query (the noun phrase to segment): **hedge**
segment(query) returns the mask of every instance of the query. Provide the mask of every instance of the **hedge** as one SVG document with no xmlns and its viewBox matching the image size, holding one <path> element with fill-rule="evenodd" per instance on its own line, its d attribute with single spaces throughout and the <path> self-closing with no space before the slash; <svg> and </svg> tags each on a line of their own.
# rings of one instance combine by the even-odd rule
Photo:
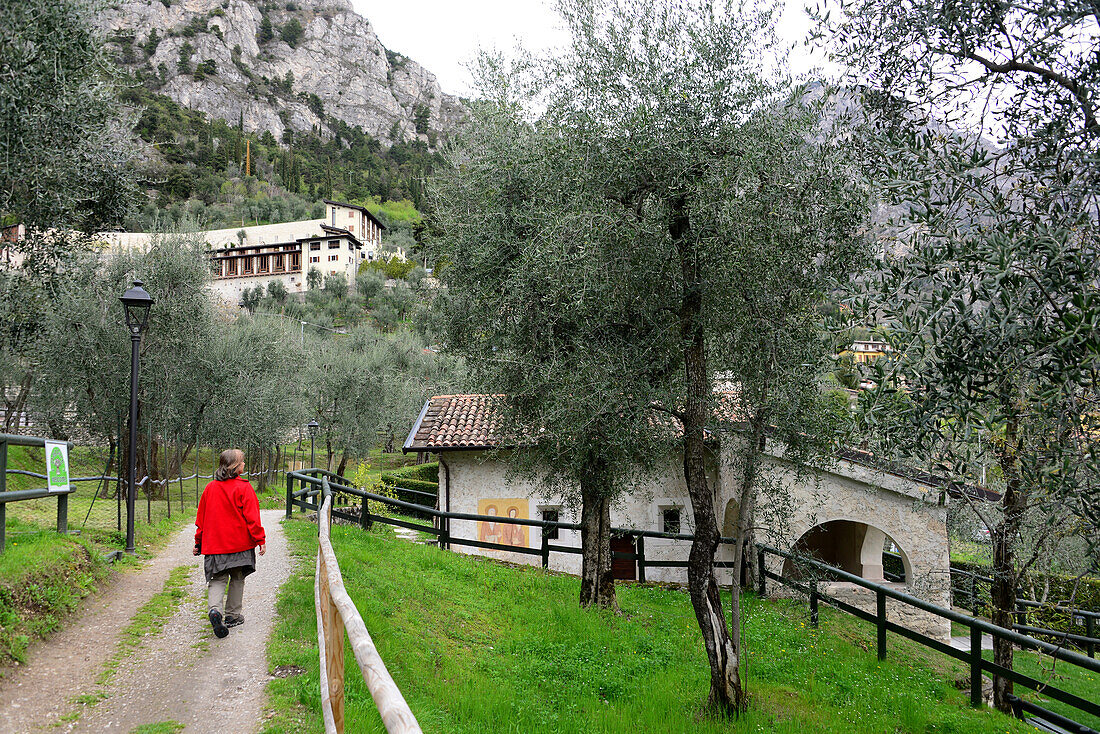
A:
<svg viewBox="0 0 1100 734">
<path fill-rule="evenodd" d="M 418 492 L 426 492 L 438 497 L 439 484 L 435 483 L 422 481 L 401 477 L 394 477 L 383 474 L 381 478 L 382 482 L 388 486 L 392 486 L 401 489 L 414 490 Z M 424 498 L 420 497 L 417 501 L 423 504 Z"/>
<path fill-rule="evenodd" d="M 439 465 L 437 461 L 422 464 L 402 467 L 387 471 L 382 474 L 383 479 L 387 481 L 392 477 L 395 481 L 399 481 L 406 479 L 416 480 L 438 484 Z"/>
<path fill-rule="evenodd" d="M 1075 609 L 1100 612 L 1100 579 L 1086 577 L 1079 579 L 1066 575 L 1033 573 L 1028 576 L 1032 586 L 1025 586 L 1019 590 L 1019 597 L 1027 600 L 1031 587 L 1040 594 L 1049 582 L 1046 598 L 1050 606 L 1021 608 L 1026 614 L 1026 625 L 1079 634 L 1085 634 L 1084 624 L 1074 624 L 1067 614 L 1055 610 L 1051 607 L 1069 600 L 1072 593 Z M 970 594 L 971 584 L 969 574 L 974 573 L 981 577 L 990 577 L 990 569 L 986 566 L 969 563 L 953 562 L 952 566 L 953 588 L 953 605 L 971 612 L 972 605 Z M 977 586 L 980 613 L 988 614 L 990 606 L 990 583 L 979 580 Z M 1100 636 L 1100 620 L 1094 624 L 1093 636 Z M 1024 619 L 1017 617 L 1017 623 L 1025 623 Z"/>
</svg>

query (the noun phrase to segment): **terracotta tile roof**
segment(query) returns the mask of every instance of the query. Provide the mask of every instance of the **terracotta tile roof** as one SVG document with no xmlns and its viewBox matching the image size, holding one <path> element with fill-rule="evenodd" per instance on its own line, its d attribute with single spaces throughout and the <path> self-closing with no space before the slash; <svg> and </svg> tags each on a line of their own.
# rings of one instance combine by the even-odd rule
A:
<svg viewBox="0 0 1100 734">
<path fill-rule="evenodd" d="M 403 447 L 404 452 L 415 451 L 429 451 L 494 448 L 498 446 L 497 420 L 494 414 L 494 403 L 503 397 L 499 395 L 440 395 L 429 398 Z"/>
<path fill-rule="evenodd" d="M 494 405 L 503 395 L 465 395 L 436 395 L 426 402 L 403 447 L 405 453 L 412 451 L 438 452 L 452 450 L 466 450 L 501 448 L 498 421 L 494 414 Z M 839 458 L 933 487 L 943 488 L 954 497 L 964 493 L 994 501 L 999 498 L 999 494 L 984 488 L 963 485 L 915 468 L 887 461 L 867 451 L 850 448 L 841 448 L 836 452 Z M 742 421 L 734 392 L 723 392 L 720 396 L 716 410 L 717 417 L 728 425 L 735 425 Z M 680 422 L 674 418 L 664 417 L 661 421 L 678 433 L 682 432 Z"/>
</svg>

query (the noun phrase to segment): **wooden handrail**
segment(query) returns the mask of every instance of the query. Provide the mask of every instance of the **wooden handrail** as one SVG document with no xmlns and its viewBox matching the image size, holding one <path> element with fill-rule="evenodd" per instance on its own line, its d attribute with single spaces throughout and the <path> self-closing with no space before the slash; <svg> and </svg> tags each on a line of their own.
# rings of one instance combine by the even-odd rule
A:
<svg viewBox="0 0 1100 734">
<path fill-rule="evenodd" d="M 326 732 L 340 734 L 344 732 L 344 633 L 345 629 L 354 654 L 388 734 L 421 734 L 421 729 L 400 691 L 387 670 L 366 628 L 362 618 L 345 589 L 336 557 L 329 538 L 332 496 L 325 485 L 323 502 L 318 516 L 319 540 L 315 587 L 315 602 L 317 610 L 318 641 L 321 672 L 321 696 Z"/>
</svg>

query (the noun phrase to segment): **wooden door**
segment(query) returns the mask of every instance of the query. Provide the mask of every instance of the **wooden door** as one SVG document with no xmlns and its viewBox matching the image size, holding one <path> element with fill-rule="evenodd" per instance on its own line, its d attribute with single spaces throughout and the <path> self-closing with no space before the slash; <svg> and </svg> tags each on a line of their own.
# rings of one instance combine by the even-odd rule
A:
<svg viewBox="0 0 1100 734">
<path fill-rule="evenodd" d="M 610 546 L 612 554 L 612 577 L 616 580 L 637 580 L 637 567 L 635 558 L 617 557 L 613 554 L 619 553 L 633 555 L 635 551 L 633 535 L 622 535 L 620 536 L 612 536 L 610 540 Z"/>
</svg>

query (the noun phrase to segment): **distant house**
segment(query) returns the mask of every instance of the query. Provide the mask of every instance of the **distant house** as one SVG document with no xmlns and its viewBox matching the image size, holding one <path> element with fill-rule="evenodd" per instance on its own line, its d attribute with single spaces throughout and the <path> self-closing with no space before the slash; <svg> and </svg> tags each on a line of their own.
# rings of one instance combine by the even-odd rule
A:
<svg viewBox="0 0 1100 734">
<path fill-rule="evenodd" d="M 950 606 L 949 558 L 946 519 L 947 490 L 942 480 L 878 467 L 870 455 L 847 451 L 827 468 L 799 469 L 786 459 L 781 445 L 771 445 L 761 474 L 784 488 L 789 495 L 781 508 L 771 495 L 760 495 L 759 519 L 782 518 L 759 537 L 813 556 L 852 573 L 876 581 L 884 581 L 884 549 L 896 547 L 901 554 L 905 589 L 942 606 Z M 439 508 L 454 512 L 579 523 L 579 509 L 544 491 L 536 483 L 510 477 L 505 460 L 491 451 L 503 448 L 495 434 L 494 397 L 486 395 L 438 395 L 426 402 L 404 445 L 404 450 L 436 453 L 440 463 Z M 665 470 L 639 478 L 635 489 L 612 507 L 612 526 L 628 531 L 613 540 L 613 550 L 632 552 L 636 541 L 630 530 L 692 533 L 693 519 L 681 461 L 671 461 Z M 715 493 L 715 507 L 723 536 L 734 536 L 740 491 L 733 453 L 738 439 L 724 440 L 708 472 Z M 539 528 L 518 530 L 500 523 L 451 520 L 450 536 L 539 549 L 542 541 Z M 648 561 L 686 562 L 689 545 L 686 541 L 646 538 L 645 554 Z M 893 607 L 891 612 L 900 622 L 945 640 L 951 632 L 941 619 L 921 614 L 908 615 Z M 515 563 L 540 564 L 537 555 L 455 546 L 454 550 L 498 557 Z M 684 567 L 646 568 L 646 580 L 687 582 Z M 580 556 L 555 552 L 550 559 L 550 568 L 575 574 L 580 572 Z M 834 584 L 830 591 L 859 604 L 874 603 L 860 597 L 861 589 L 850 584 Z M 580 532 L 560 529 L 553 543 L 580 547 Z M 637 578 L 630 561 L 616 564 L 616 578 Z M 718 569 L 719 583 L 730 584 L 733 571 Z M 718 560 L 731 560 L 729 546 L 721 546 Z M 776 564 L 772 570 L 799 573 Z"/>
<path fill-rule="evenodd" d="M 382 257 L 382 235 L 386 227 L 363 206 L 326 200 L 326 213 L 323 218 L 284 223 L 205 231 L 201 234 L 210 248 L 214 292 L 229 304 L 237 304 L 244 290 L 281 280 L 290 293 L 305 291 L 310 269 L 316 269 L 322 276 L 343 275 L 353 290 L 359 265 Z M 110 247 L 145 247 L 152 239 L 152 233 L 109 232 L 99 235 Z"/>
<path fill-rule="evenodd" d="M 891 352 L 891 347 L 887 342 L 874 340 L 857 340 L 852 343 L 849 349 L 841 352 L 841 355 L 847 354 L 851 354 L 854 362 L 858 364 L 863 364 L 872 362 L 882 357 Z"/>
</svg>

